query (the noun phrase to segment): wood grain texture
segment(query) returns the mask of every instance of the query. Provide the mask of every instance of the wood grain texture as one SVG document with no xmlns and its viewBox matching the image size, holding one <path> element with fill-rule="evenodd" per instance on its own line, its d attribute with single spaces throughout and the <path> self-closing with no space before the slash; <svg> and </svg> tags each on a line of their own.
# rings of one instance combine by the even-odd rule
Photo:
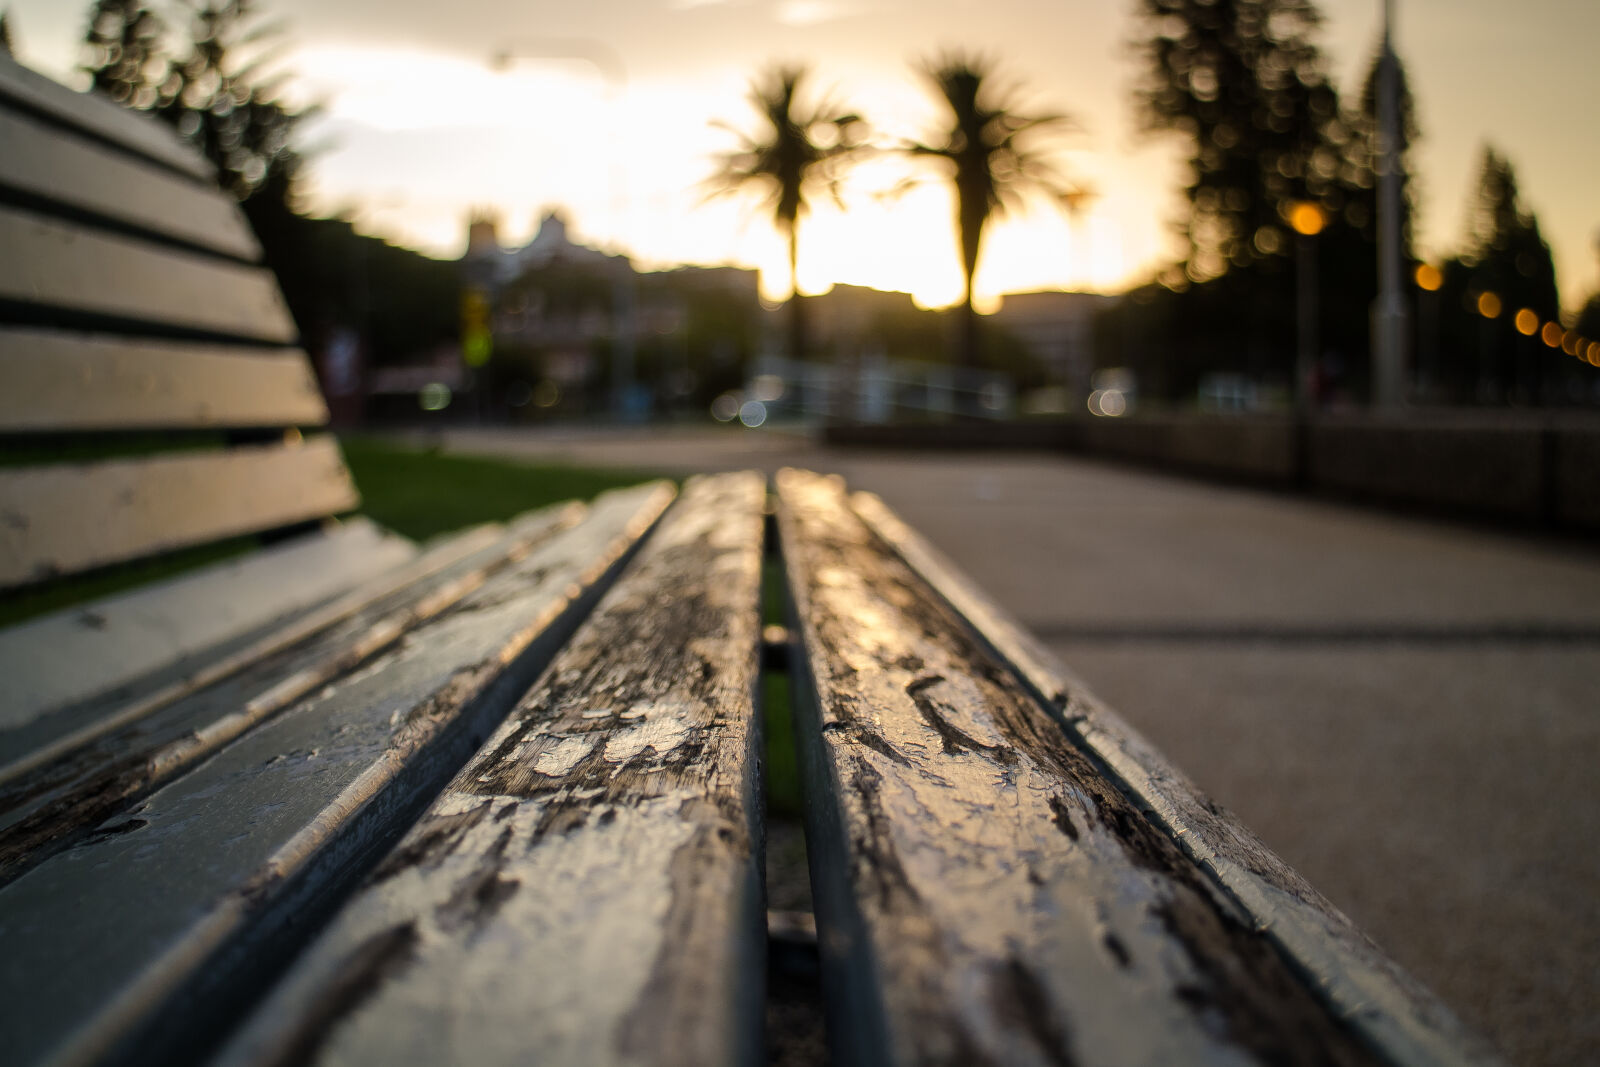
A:
<svg viewBox="0 0 1600 1067">
<path fill-rule="evenodd" d="M 467 765 L 256 1016 L 221 1062 L 235 1064 L 439 1063 L 706 1064 L 752 1061 L 759 1049 L 764 928 L 757 871 L 758 739 L 752 702 L 757 668 L 763 479 L 747 473 L 695 479 L 614 589 L 475 759 Z"/>
<path fill-rule="evenodd" d="M 309 427 L 326 424 L 328 413 L 307 357 L 301 350 L 267 350 L 187 342 L 170 342 L 41 329 L 0 327 L 0 380 L 8 385 L 0 394 L 0 433 L 186 428 Z"/>
<path fill-rule="evenodd" d="M 213 649 L 306 610 L 411 559 L 417 551 L 412 543 L 360 517 L 162 582 L 65 609 L 0 630 L 0 737 L 64 708 L 117 692 L 135 681 L 174 665 L 186 675 Z M 19 752 L 0 739 L 0 764 L 9 764 Z"/>
<path fill-rule="evenodd" d="M 169 454 L 161 457 L 0 470 L 0 586 L 22 584 L 181 547 L 316 519 L 352 509 L 360 501 L 334 438 L 318 437 L 291 444 Z"/>
<path fill-rule="evenodd" d="M 888 544 L 970 624 L 1117 780 L 1122 789 L 1197 864 L 1207 872 L 1307 978 L 1308 986 L 1325 998 L 1330 1011 L 1356 1029 L 1393 1062 L 1407 1064 L 1492 1064 L 1501 1060 L 1482 1038 L 1466 1029 L 1438 999 L 1381 952 L 1354 924 L 1227 812 L 1213 803 L 1116 713 L 1096 699 L 1085 684 L 875 496 L 857 492 L 852 506 L 876 535 Z"/>
<path fill-rule="evenodd" d="M 0 102 L 8 101 L 47 115 L 56 121 L 208 183 L 215 182 L 213 170 L 200 154 L 183 142 L 174 129 L 152 116 L 136 112 L 100 95 L 73 91 L 17 63 L 8 55 L 0 54 Z"/>
<path fill-rule="evenodd" d="M 842 1062 L 1007 1064 L 1372 1063 L 1368 1049 L 1303 986 L 1274 947 L 1069 739 L 1005 666 L 972 639 L 960 621 L 849 508 L 841 481 L 785 470 L 778 477 L 780 535 L 807 669 L 797 670 L 808 830 L 834 1053 Z"/>
<path fill-rule="evenodd" d="M 467 531 L 340 597 L 250 639 L 195 668 L 183 666 L 162 673 L 154 689 L 131 700 L 85 709 L 92 716 L 86 725 L 0 769 L 0 886 L 80 839 L 89 830 L 318 688 L 334 681 L 482 585 L 493 572 L 580 520 L 586 509 L 574 503 L 523 516 L 505 530 L 495 524 Z"/>
<path fill-rule="evenodd" d="M 279 965 L 489 734 L 577 622 L 595 591 L 670 501 L 671 486 L 656 483 L 599 497 L 584 522 L 549 540 L 378 657 L 262 724 L 72 848 L 49 859 L 0 891 L 0 1031 L 7 1034 L 7 1057 L 14 1063 L 171 1062 L 192 1056 L 225 1027 L 250 991 Z"/>
<path fill-rule="evenodd" d="M 0 185 L 147 230 L 169 238 L 251 262 L 259 260 L 260 248 L 236 201 L 212 185 L 204 185 L 86 139 L 73 136 L 31 118 L 0 110 Z"/>
<path fill-rule="evenodd" d="M 0 298 L 80 312 L 123 317 L 143 322 L 279 344 L 293 343 L 298 334 L 271 271 L 202 254 L 172 249 L 75 223 L 51 219 L 8 206 L 0 206 L 0 247 L 7 251 L 0 259 Z"/>
</svg>

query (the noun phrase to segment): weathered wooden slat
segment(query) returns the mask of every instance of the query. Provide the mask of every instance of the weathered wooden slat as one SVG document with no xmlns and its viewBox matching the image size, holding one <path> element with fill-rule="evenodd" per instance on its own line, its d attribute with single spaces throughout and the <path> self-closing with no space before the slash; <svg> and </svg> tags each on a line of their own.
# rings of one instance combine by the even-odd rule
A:
<svg viewBox="0 0 1600 1067">
<path fill-rule="evenodd" d="M 385 654 L 251 731 L 73 849 L 53 857 L 0 890 L 0 1022 L 12 1062 L 168 1062 L 190 1056 L 225 1027 L 243 996 L 281 964 L 377 854 L 481 743 L 569 632 L 595 589 L 671 500 L 671 487 L 658 483 L 600 497 L 583 522 L 544 543 Z"/>
<path fill-rule="evenodd" d="M 173 454 L 153 458 L 0 470 L 0 586 L 21 584 L 175 548 L 310 520 L 352 509 L 360 501 L 335 441 L 328 436 L 280 445 Z"/>
<path fill-rule="evenodd" d="M 841 482 L 787 470 L 778 478 L 780 534 L 804 659 L 797 668 L 810 854 L 834 1055 L 844 1062 L 1005 1064 L 1370 1063 L 1369 1050 L 1305 988 L 1272 944 L 1069 740 L 1058 724 L 892 551 L 849 509 Z"/>
<path fill-rule="evenodd" d="M 759 1052 L 764 925 L 757 869 L 758 740 L 752 705 L 757 668 L 763 479 L 747 472 L 693 480 L 633 565 L 476 758 L 467 765 L 255 1017 L 223 1061 L 241 1064 L 431 1063 L 714 1064 L 755 1061 Z"/>
<path fill-rule="evenodd" d="M 142 322 L 281 344 L 292 343 L 298 334 L 271 271 L 202 254 L 172 249 L 78 224 L 36 216 L 9 206 L 0 206 L 0 279 L 0 298 L 86 313 L 122 317 Z"/>
<path fill-rule="evenodd" d="M 1084 683 L 875 496 L 857 492 L 851 505 L 873 531 L 970 623 L 979 636 L 1010 664 L 1029 688 L 1055 712 L 1062 725 L 1115 776 L 1125 793 L 1227 891 L 1249 918 L 1307 977 L 1309 986 L 1326 998 L 1330 1010 L 1353 1026 L 1397 1064 L 1499 1063 L 1499 1057 L 1481 1038 L 1467 1030 L 1439 1000 L 1389 959 L 1346 917 L 1244 827 L 1209 800 L 1122 718 L 1097 700 Z"/>
<path fill-rule="evenodd" d="M 155 232 L 164 236 L 251 262 L 259 260 L 259 247 L 236 202 L 218 189 L 172 173 L 96 143 L 67 135 L 32 119 L 0 110 L 0 185 Z"/>
<path fill-rule="evenodd" d="M 477 527 L 414 558 L 415 548 L 402 538 L 378 532 L 374 551 L 363 556 L 354 544 L 346 555 L 348 570 L 338 575 L 332 599 L 289 615 L 265 616 L 252 595 L 254 589 L 292 587 L 306 578 L 289 567 L 268 568 L 255 562 L 253 583 L 197 582 L 181 596 L 166 584 L 132 599 L 155 603 L 153 610 L 131 611 L 115 598 L 107 606 L 70 609 L 19 630 L 15 643 L 0 635 L 0 663 L 17 660 L 20 673 L 46 665 L 63 673 L 75 654 L 98 665 L 94 652 L 105 651 L 104 661 L 129 665 L 129 653 L 143 650 L 145 669 L 120 677 L 88 697 L 52 705 L 31 723 L 0 732 L 0 785 L 241 670 L 421 582 L 500 537 L 497 526 Z M 244 628 L 224 613 L 231 606 L 245 605 L 266 624 Z M 222 614 L 230 629 L 208 633 L 197 627 L 195 618 Z M 350 589 L 348 583 L 374 573 L 386 557 L 394 564 Z M 189 637 L 190 648 L 180 650 L 164 642 L 174 636 Z M 59 679 L 81 690 L 88 679 Z M 119 640 L 118 629 L 138 635 L 127 641 Z M 85 634 L 85 613 L 97 621 Z M 61 639 L 52 648 L 41 647 L 53 637 Z M 303 693 L 279 694 L 286 701 Z M 371 525 L 359 518 L 352 525 Z"/>
<path fill-rule="evenodd" d="M 416 546 L 362 518 L 355 519 L 178 577 L 153 588 L 138 589 L 60 611 L 0 631 L 0 736 L 66 707 L 109 693 L 174 664 L 188 671 L 207 651 L 325 601 L 412 558 Z M 0 762 L 8 762 L 18 754 L 0 742 Z"/>
<path fill-rule="evenodd" d="M 0 394 L 0 432 L 57 432 L 159 428 L 221 428 L 321 426 L 329 416 L 307 357 L 301 350 L 273 350 L 180 342 L 166 342 L 30 328 L 0 328 L 0 378 L 7 386 Z"/>
<path fill-rule="evenodd" d="M 0 54 L 0 101 L 14 101 L 72 127 L 209 183 L 215 180 L 211 167 L 200 155 L 182 141 L 174 129 L 151 116 L 132 111 L 107 98 L 90 93 L 76 92 L 18 64 L 6 54 Z"/>
<path fill-rule="evenodd" d="M 453 537 L 341 597 L 245 643 L 197 669 L 183 671 L 130 703 L 99 710 L 87 726 L 0 771 L 0 886 L 78 840 L 83 833 L 312 692 L 332 682 L 480 587 L 491 574 L 582 519 L 587 508 L 574 502 L 522 516 L 505 529 L 493 523 Z"/>
</svg>

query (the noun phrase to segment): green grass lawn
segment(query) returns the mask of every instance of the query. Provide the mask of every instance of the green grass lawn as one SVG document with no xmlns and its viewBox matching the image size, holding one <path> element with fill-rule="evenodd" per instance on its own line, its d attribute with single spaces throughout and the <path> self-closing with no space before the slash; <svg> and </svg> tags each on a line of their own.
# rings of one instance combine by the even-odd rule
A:
<svg viewBox="0 0 1600 1067">
<path fill-rule="evenodd" d="M 661 476 L 647 472 L 534 465 L 485 458 L 445 455 L 438 452 L 401 446 L 369 436 L 341 437 L 341 446 L 362 497 L 361 512 L 382 525 L 414 539 L 423 539 L 482 522 L 506 519 L 528 510 L 571 499 L 590 499 L 607 490 L 636 484 Z"/>
</svg>

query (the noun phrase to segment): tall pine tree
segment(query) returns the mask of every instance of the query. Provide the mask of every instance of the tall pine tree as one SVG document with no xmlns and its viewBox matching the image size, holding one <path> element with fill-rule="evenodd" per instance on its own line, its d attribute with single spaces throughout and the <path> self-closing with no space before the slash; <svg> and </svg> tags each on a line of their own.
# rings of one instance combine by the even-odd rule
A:
<svg viewBox="0 0 1600 1067">
<path fill-rule="evenodd" d="M 1183 228 L 1189 247 L 1185 268 L 1190 280 L 1202 281 L 1286 251 L 1289 243 L 1282 218 L 1282 205 L 1295 199 L 1338 200 L 1342 144 L 1349 134 L 1341 119 L 1337 93 L 1327 79 L 1314 37 L 1322 18 L 1310 0 L 1138 0 L 1136 16 L 1143 33 L 1137 47 L 1146 68 L 1135 96 L 1146 132 L 1179 133 L 1191 142 L 1190 175 L 1184 191 L 1189 206 Z"/>
</svg>

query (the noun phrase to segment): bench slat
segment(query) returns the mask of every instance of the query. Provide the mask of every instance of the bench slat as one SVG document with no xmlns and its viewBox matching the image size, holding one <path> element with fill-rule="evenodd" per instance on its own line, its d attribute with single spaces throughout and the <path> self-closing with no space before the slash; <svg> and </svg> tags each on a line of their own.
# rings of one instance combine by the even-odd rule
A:
<svg viewBox="0 0 1600 1067">
<path fill-rule="evenodd" d="M 123 222 L 181 241 L 252 262 L 259 260 L 260 249 L 236 202 L 211 184 L 204 184 L 87 140 L 67 136 L 35 120 L 0 110 L 0 185 Z"/>
<path fill-rule="evenodd" d="M 15 585 L 216 539 L 308 521 L 355 508 L 359 499 L 334 439 L 319 436 L 300 443 L 205 452 L 179 453 L 153 458 L 0 470 L 0 586 Z"/>
<path fill-rule="evenodd" d="M 183 1057 L 219 1034 L 239 998 L 272 975 L 375 857 L 489 733 L 576 623 L 591 595 L 671 499 L 671 487 L 657 483 L 600 497 L 583 522 L 541 545 L 392 650 L 247 734 L 81 844 L 39 865 L 0 891 L 0 1023 L 13 1061 L 78 1063 L 130 1056 L 157 1063 Z"/>
<path fill-rule="evenodd" d="M 1499 1064 L 1499 1057 L 1480 1037 L 1468 1031 L 1438 999 L 1385 956 L 1353 923 L 1242 825 L 1203 796 L 1198 789 L 1116 713 L 1099 702 L 1072 672 L 875 496 L 858 492 L 851 499 L 855 512 L 963 617 L 1055 712 L 1062 723 L 1110 772 L 1195 863 L 1209 872 L 1260 929 L 1309 977 L 1336 1015 L 1346 1019 L 1397 1064 Z"/>
<path fill-rule="evenodd" d="M 1371 1062 L 1369 1051 L 1301 983 L 1268 940 L 1246 924 L 1210 881 L 1105 778 L 1001 663 L 970 638 L 958 618 L 849 510 L 841 481 L 786 470 L 778 478 L 780 532 L 804 657 L 797 706 L 824 982 L 836 1056 L 844 1062 L 1093 1063 Z"/>
<path fill-rule="evenodd" d="M 304 351 L 156 341 L 41 329 L 0 327 L 0 379 L 8 384 L 0 394 L 0 433 L 184 428 L 309 427 L 326 424 L 329 414 Z"/>
<path fill-rule="evenodd" d="M 188 674 L 210 650 L 303 611 L 412 558 L 416 546 L 361 517 L 166 582 L 51 613 L 0 632 L 0 738 L 69 706 L 112 694 L 139 679 L 170 667 Z M 9 763 L 18 752 L 0 739 L 0 763 Z"/>
<path fill-rule="evenodd" d="M 78 224 L 45 218 L 8 206 L 0 206 L 0 247 L 7 251 L 0 259 L 0 298 L 91 314 L 117 316 L 148 323 L 281 344 L 292 343 L 298 334 L 271 271 L 202 254 L 167 248 Z"/>
<path fill-rule="evenodd" d="M 174 129 L 152 116 L 136 113 L 99 94 L 71 92 L 50 79 L 20 65 L 8 56 L 0 53 L 0 98 L 18 102 L 57 121 L 209 183 L 215 180 L 211 166 L 179 137 Z"/>
<path fill-rule="evenodd" d="M 526 1063 L 753 1063 L 760 1043 L 764 925 L 757 867 L 758 736 L 753 704 L 759 634 L 763 478 L 748 472 L 694 479 L 637 559 L 480 754 L 466 766 L 256 1016 L 224 1063 Z"/>
<path fill-rule="evenodd" d="M 74 842 L 86 831 L 319 688 L 331 682 L 476 590 L 495 571 L 580 520 L 587 509 L 574 503 L 520 516 L 508 528 L 492 523 L 457 535 L 333 600 L 203 660 L 197 668 L 184 662 L 162 671 L 130 700 L 93 704 L 71 718 L 87 724 L 0 770 L 0 886 Z"/>
</svg>

